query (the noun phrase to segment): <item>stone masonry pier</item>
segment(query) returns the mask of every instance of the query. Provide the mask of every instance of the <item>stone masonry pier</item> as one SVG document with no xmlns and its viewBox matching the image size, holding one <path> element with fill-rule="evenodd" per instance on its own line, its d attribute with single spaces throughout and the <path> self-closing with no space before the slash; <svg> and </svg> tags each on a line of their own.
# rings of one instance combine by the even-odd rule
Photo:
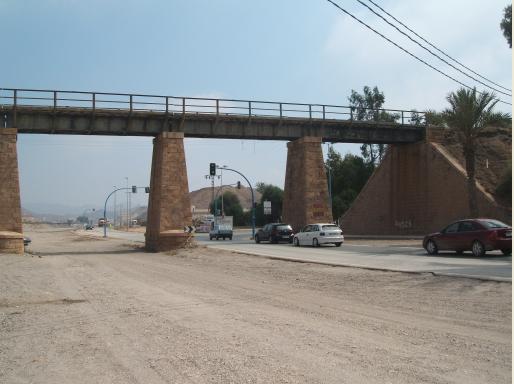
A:
<svg viewBox="0 0 514 384">
<path fill-rule="evenodd" d="M 0 128 L 0 253 L 13 253 L 22 254 L 24 251 L 20 195 L 17 154 L 17 129 Z"/>
</svg>

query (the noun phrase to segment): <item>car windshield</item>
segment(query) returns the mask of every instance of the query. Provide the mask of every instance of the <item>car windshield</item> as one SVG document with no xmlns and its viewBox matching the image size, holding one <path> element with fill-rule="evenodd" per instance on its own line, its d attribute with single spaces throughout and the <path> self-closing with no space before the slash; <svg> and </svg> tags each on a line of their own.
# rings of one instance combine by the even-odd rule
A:
<svg viewBox="0 0 514 384">
<path fill-rule="evenodd" d="M 340 230 L 340 228 L 336 225 L 323 225 L 322 228 L 322 230 Z"/>
<path fill-rule="evenodd" d="M 292 229 L 290 225 L 278 225 L 277 228 L 277 230 L 292 230 Z"/>
<path fill-rule="evenodd" d="M 508 225 L 504 223 L 497 220 L 480 220 L 480 222 L 488 228 L 504 228 L 509 227 Z"/>
</svg>

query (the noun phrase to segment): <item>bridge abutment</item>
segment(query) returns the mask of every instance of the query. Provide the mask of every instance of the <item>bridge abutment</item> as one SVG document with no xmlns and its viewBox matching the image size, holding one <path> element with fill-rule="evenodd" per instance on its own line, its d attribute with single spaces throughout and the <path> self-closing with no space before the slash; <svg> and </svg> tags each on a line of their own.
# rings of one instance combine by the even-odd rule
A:
<svg viewBox="0 0 514 384">
<path fill-rule="evenodd" d="M 189 193 L 185 155 L 183 140 L 185 134 L 176 132 L 165 132 L 160 134 L 154 139 L 147 224 L 145 239 L 146 250 L 156 252 L 169 250 L 181 247 L 189 238 L 189 234 L 184 233 L 183 227 L 192 223 L 191 205 Z"/>
<path fill-rule="evenodd" d="M 18 166 L 17 155 L 17 130 L 13 128 L 1 128 L 0 131 L 0 253 L 10 253 L 23 254 L 24 251 L 20 195 Z"/>
<path fill-rule="evenodd" d="M 353 235 L 392 235 L 396 236 L 421 235 L 437 231 L 453 221 L 470 217 L 468 202 L 467 179 L 466 172 L 462 165 L 445 150 L 437 141 L 440 141 L 439 132 L 435 131 L 426 136 L 428 141 L 410 144 L 391 145 L 381 164 L 375 171 L 348 211 L 342 217 L 342 228 L 345 233 Z M 495 218 L 509 222 L 509 212 L 497 204 L 494 199 L 479 183 L 476 184 L 480 216 Z"/>
<path fill-rule="evenodd" d="M 283 221 L 290 224 L 296 232 L 298 230 L 306 224 L 318 222 L 332 222 L 332 215 L 329 203 L 329 197 L 327 179 L 323 159 L 320 137 L 304 137 L 287 143 L 288 150 L 283 205 Z"/>
</svg>

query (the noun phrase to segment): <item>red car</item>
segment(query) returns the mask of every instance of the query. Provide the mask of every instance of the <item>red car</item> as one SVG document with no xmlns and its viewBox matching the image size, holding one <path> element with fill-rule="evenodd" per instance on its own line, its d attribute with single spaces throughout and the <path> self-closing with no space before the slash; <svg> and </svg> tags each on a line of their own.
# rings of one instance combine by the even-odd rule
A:
<svg viewBox="0 0 514 384">
<path fill-rule="evenodd" d="M 479 219 L 470 219 L 457 221 L 449 225 L 444 229 L 439 232 L 427 235 L 423 241 L 423 246 L 429 254 L 433 255 L 443 250 L 450 250 L 455 251 L 459 254 L 465 251 L 471 250 L 474 256 L 480 257 L 485 255 L 486 251 L 500 250 L 506 255 L 511 254 L 512 244 L 512 228 L 506 224 L 497 220 L 481 218 Z"/>
</svg>

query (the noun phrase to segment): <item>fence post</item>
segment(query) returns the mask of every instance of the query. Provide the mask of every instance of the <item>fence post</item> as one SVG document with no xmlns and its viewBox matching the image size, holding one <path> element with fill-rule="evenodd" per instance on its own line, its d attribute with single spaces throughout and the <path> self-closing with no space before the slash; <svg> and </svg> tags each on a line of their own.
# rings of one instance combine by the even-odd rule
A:
<svg viewBox="0 0 514 384">
<path fill-rule="evenodd" d="M 53 104 L 54 112 L 55 112 L 57 105 L 57 91 L 53 91 Z"/>
<path fill-rule="evenodd" d="M 218 118 L 219 114 L 219 99 L 216 99 L 216 115 Z"/>
<path fill-rule="evenodd" d="M 132 113 L 133 109 L 133 95 L 130 95 L 130 113 Z"/>
<path fill-rule="evenodd" d="M 182 98 L 182 113 L 185 117 L 186 104 L 186 102 L 185 98 Z"/>
<path fill-rule="evenodd" d="M 252 106 L 251 101 L 248 101 L 249 118 L 250 117 L 251 119 L 252 113 Z"/>
<path fill-rule="evenodd" d="M 13 127 L 16 128 L 17 118 L 17 92 L 16 88 L 13 92 Z"/>
<path fill-rule="evenodd" d="M 282 120 L 282 103 L 279 103 L 280 113 L 280 117 Z"/>
<path fill-rule="evenodd" d="M 313 105 L 309 104 L 309 119 L 312 120 L 312 106 Z"/>
<path fill-rule="evenodd" d="M 93 112 L 95 112 L 96 106 L 96 95 L 94 92 L 92 95 L 92 106 Z"/>
<path fill-rule="evenodd" d="M 402 125 L 404 125 L 404 112 L 402 109 L 401 113 L 401 117 Z"/>
<path fill-rule="evenodd" d="M 324 104 L 322 109 L 323 111 L 323 120 L 325 120 L 325 105 Z"/>
<path fill-rule="evenodd" d="M 166 103 L 166 107 L 165 107 L 166 109 L 165 110 L 167 116 L 169 112 L 169 98 L 167 95 L 165 98 Z"/>
</svg>

